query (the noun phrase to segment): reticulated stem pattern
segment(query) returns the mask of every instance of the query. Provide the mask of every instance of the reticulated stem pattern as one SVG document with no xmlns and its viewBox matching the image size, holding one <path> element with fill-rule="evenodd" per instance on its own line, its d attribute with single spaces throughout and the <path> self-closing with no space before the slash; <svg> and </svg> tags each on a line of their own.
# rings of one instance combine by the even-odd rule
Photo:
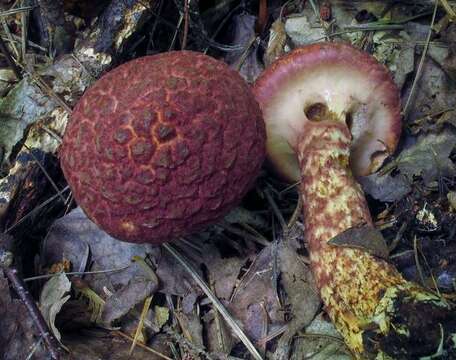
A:
<svg viewBox="0 0 456 360">
<path fill-rule="evenodd" d="M 329 245 L 328 241 L 342 232 L 359 225 L 373 225 L 364 194 L 351 173 L 349 163 L 351 134 L 344 123 L 333 121 L 320 122 L 308 122 L 296 149 L 301 170 L 301 189 L 307 245 L 310 253 L 312 268 L 327 312 L 342 335 L 350 349 L 358 356 L 381 351 L 382 344 L 378 337 L 391 337 L 390 328 L 395 316 L 397 302 L 406 297 L 405 303 L 419 301 L 417 298 L 421 297 L 423 304 L 439 302 L 439 298 L 426 290 L 405 280 L 391 264 L 360 249 Z M 376 342 L 375 346 L 366 343 L 367 338 Z M 439 304 L 446 309 L 446 303 Z"/>
</svg>

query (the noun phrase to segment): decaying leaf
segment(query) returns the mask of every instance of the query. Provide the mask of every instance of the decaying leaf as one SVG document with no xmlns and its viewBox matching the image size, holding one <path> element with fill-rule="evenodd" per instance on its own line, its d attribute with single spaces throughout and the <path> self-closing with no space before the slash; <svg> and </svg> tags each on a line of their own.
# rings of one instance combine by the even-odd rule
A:
<svg viewBox="0 0 456 360">
<path fill-rule="evenodd" d="M 280 243 L 278 251 L 278 256 L 281 274 L 281 283 L 287 295 L 287 302 L 290 306 L 290 315 L 291 319 L 287 324 L 287 328 L 285 332 L 281 337 L 278 343 L 274 356 L 274 360 L 282 360 L 289 359 L 289 355 L 292 339 L 298 331 L 309 325 L 316 315 L 321 305 L 321 300 L 315 285 L 313 276 L 309 268 L 302 260 L 298 254 L 296 247 L 293 247 L 291 241 L 285 239 Z"/>
<path fill-rule="evenodd" d="M 285 25 L 279 17 L 271 26 L 269 40 L 264 59 L 266 67 L 273 62 L 281 56 L 285 51 L 287 36 L 285 29 Z"/>
<path fill-rule="evenodd" d="M 235 344 L 235 340 L 231 334 L 230 330 L 226 323 L 220 314 L 216 313 L 216 310 L 212 310 L 204 316 L 203 320 L 205 324 L 206 335 L 207 341 L 206 340 L 207 347 L 210 352 L 221 353 L 230 353 L 232 348 Z"/>
<path fill-rule="evenodd" d="M 203 334 L 203 330 L 201 320 L 195 311 L 186 314 L 181 312 L 179 313 L 174 313 L 177 319 L 182 330 L 184 337 L 193 344 L 200 348 L 204 348 Z"/>
<path fill-rule="evenodd" d="M 48 280 L 41 291 L 39 305 L 40 310 L 44 318 L 50 327 L 55 337 L 59 340 L 61 339 L 60 333 L 55 325 L 55 318 L 60 311 L 63 305 L 67 302 L 70 297 L 68 294 L 71 289 L 71 283 L 66 275 L 64 273 L 53 276 L 50 280 Z"/>
<path fill-rule="evenodd" d="M 221 252 L 217 248 L 210 244 L 206 244 L 204 247 L 204 253 L 212 255 L 205 258 L 205 265 L 207 266 L 210 280 L 214 288 L 216 296 L 220 299 L 225 300 L 229 300 L 233 292 L 242 267 L 248 261 L 248 256 L 245 254 L 235 256 L 225 257 L 223 259 Z"/>
<path fill-rule="evenodd" d="M 75 334 L 63 339 L 70 350 L 73 359 L 84 360 L 97 360 L 101 359 L 106 360 L 123 360 L 127 359 L 134 360 L 162 360 L 164 359 L 137 345 L 131 355 L 129 353 L 129 349 L 131 345 L 131 340 L 123 338 L 101 331 L 94 330 L 89 333 L 82 336 Z M 160 341 L 165 341 L 163 344 L 160 344 L 164 350 L 168 351 L 165 339 L 160 336 Z M 152 349 L 157 347 L 152 345 Z M 166 355 L 171 355 L 169 351 Z"/>
<path fill-rule="evenodd" d="M 9 360 L 26 359 L 29 354 L 31 349 L 38 343 L 40 337 L 36 335 L 36 328 L 29 313 L 24 304 L 19 300 L 11 297 L 8 281 L 3 275 L 3 271 L 0 271 L 0 340 L 1 358 L 4 360 Z M 36 347 L 35 358 L 40 359 L 44 359 L 49 355 L 44 345 L 41 344 Z"/>
<path fill-rule="evenodd" d="M 401 152 L 396 160 L 389 165 L 385 167 L 385 171 L 390 167 L 397 166 L 401 173 L 405 175 L 412 181 L 414 176 L 421 176 L 425 184 L 428 185 L 433 181 L 443 177 L 450 177 L 456 175 L 456 169 L 454 163 L 448 158 L 456 144 L 456 132 L 451 129 L 446 129 L 438 134 L 431 133 L 419 136 L 417 142 L 413 145 Z"/>
<path fill-rule="evenodd" d="M 307 359 L 330 360 L 349 360 L 353 358 L 345 346 L 343 341 L 339 334 L 332 324 L 332 323 L 323 319 L 323 314 L 321 314 L 306 328 L 306 332 L 297 337 L 294 343 L 293 354 L 290 359 L 296 360 Z"/>
<path fill-rule="evenodd" d="M 5 97 L 0 100 L 0 113 L 8 115 L 2 115 L 3 122 L 0 128 L 0 147 L 4 150 L 5 161 L 10 155 L 13 147 L 23 138 L 25 129 L 42 116 L 50 111 L 54 105 L 52 101 L 46 99 L 37 87 L 31 85 L 31 79 L 24 79 Z"/>
<path fill-rule="evenodd" d="M 264 67 L 260 63 L 257 56 L 258 47 L 256 42 L 254 41 L 256 37 L 255 32 L 255 27 L 256 17 L 246 13 L 242 13 L 233 17 L 232 28 L 233 35 L 231 41 L 235 44 L 242 45 L 243 48 L 240 50 L 228 52 L 225 57 L 225 61 L 233 67 L 238 70 L 241 75 L 246 81 L 251 82 L 260 74 Z"/>
<path fill-rule="evenodd" d="M 400 174 L 394 177 L 389 174 L 374 173 L 372 175 L 361 177 L 358 180 L 362 186 L 365 193 L 369 194 L 375 199 L 386 202 L 393 202 L 401 199 L 411 191 L 411 187 L 410 182 L 404 175 Z"/>
<path fill-rule="evenodd" d="M 131 260 L 136 256 L 144 259 L 147 255 L 152 261 L 160 283 L 159 291 L 170 294 L 183 296 L 189 293 L 191 289 L 198 291 L 198 287 L 175 260 L 160 249 L 146 244 L 142 245 L 123 242 L 116 240 L 101 230 L 91 221 L 87 217 L 79 207 L 55 222 L 51 228 L 45 241 L 43 256 L 45 262 L 44 266 L 58 262 L 65 258 L 72 262 L 74 268 L 78 268 L 83 258 L 88 243 L 91 254 L 91 271 L 102 270 L 122 269 L 122 270 L 93 275 L 86 275 L 84 279 L 90 287 L 98 294 L 103 294 L 105 285 L 112 292 L 128 284 L 132 278 L 144 276 L 144 270 L 136 263 L 131 264 Z"/>
<path fill-rule="evenodd" d="M 325 37 L 325 31 L 321 27 L 317 25 L 318 21 L 311 10 L 307 10 L 303 15 L 290 17 L 286 20 L 285 25 L 286 34 L 290 37 L 292 42 L 294 46 L 300 46 L 323 40 Z"/>
<path fill-rule="evenodd" d="M 229 308 L 234 316 L 244 325 L 244 330 L 251 340 L 257 340 L 266 336 L 266 332 L 270 332 L 279 327 L 283 324 L 283 315 L 280 304 L 277 297 L 277 293 L 274 291 L 272 271 L 273 251 L 273 246 L 268 246 L 259 253 L 238 286 L 232 299 Z"/>
<path fill-rule="evenodd" d="M 156 326 L 157 324 L 157 328 L 161 328 L 169 319 L 169 309 L 166 307 L 159 306 L 155 306 L 154 308 L 154 312 L 155 316 L 154 315 L 155 321 Z"/>
<path fill-rule="evenodd" d="M 130 311 L 133 307 L 142 302 L 148 297 L 155 292 L 158 287 L 158 283 L 139 277 L 135 277 L 125 286 L 118 290 L 107 299 L 103 309 L 102 319 L 104 323 L 109 325 L 115 320 L 119 319 Z"/>
<path fill-rule="evenodd" d="M 379 257 L 383 259 L 388 259 L 389 252 L 388 247 L 380 231 L 368 225 L 362 225 L 360 226 L 351 228 L 339 234 L 328 241 L 328 244 L 336 246 L 350 247 L 357 248 L 367 251 L 371 255 Z"/>
<path fill-rule="evenodd" d="M 456 211 L 456 192 L 452 191 L 447 194 L 447 198 L 450 206 L 450 208 L 452 211 Z"/>
<path fill-rule="evenodd" d="M 247 224 L 255 227 L 256 228 L 266 228 L 268 225 L 262 217 L 250 211 L 249 211 L 242 207 L 238 206 L 227 214 L 224 219 L 227 223 L 234 224 Z"/>
</svg>

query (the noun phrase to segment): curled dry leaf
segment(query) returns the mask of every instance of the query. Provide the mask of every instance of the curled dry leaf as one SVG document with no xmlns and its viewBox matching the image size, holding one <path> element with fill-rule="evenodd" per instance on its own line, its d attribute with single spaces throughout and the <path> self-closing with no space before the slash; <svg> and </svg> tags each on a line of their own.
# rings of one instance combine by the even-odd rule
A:
<svg viewBox="0 0 456 360">
<path fill-rule="evenodd" d="M 270 31 L 269 40 L 264 59 L 266 66 L 270 65 L 273 62 L 282 55 L 285 51 L 287 36 L 285 29 L 285 25 L 279 17 L 272 25 Z"/>
<path fill-rule="evenodd" d="M 63 305 L 67 302 L 70 297 L 69 293 L 71 289 L 71 283 L 66 275 L 63 273 L 54 276 L 48 280 L 41 291 L 39 305 L 40 310 L 42 313 L 44 318 L 48 324 L 56 338 L 60 341 L 61 337 L 60 333 L 55 325 L 55 320 Z"/>
</svg>

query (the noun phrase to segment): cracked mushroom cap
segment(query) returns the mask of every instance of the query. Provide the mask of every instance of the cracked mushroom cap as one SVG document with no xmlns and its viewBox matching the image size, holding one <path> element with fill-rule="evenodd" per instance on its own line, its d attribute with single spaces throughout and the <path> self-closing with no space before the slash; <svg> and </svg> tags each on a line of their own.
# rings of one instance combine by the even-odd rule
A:
<svg viewBox="0 0 456 360">
<path fill-rule="evenodd" d="M 289 181 L 300 181 L 300 171 L 294 148 L 299 136 L 312 121 L 336 119 L 345 122 L 350 129 L 353 137 L 351 151 L 351 167 L 355 175 L 367 175 L 378 169 L 386 157 L 395 150 L 401 131 L 400 100 L 399 92 L 387 68 L 370 55 L 345 43 L 315 43 L 296 49 L 279 59 L 263 72 L 254 84 L 254 92 L 262 110 L 268 136 L 267 143 L 267 151 L 269 160 L 277 171 Z"/>
<path fill-rule="evenodd" d="M 107 73 L 86 91 L 76 106 L 66 130 L 60 154 L 62 169 L 77 202 L 91 219 L 109 234 L 121 240 L 132 242 L 146 242 L 156 244 L 193 232 L 220 218 L 240 201 L 258 174 L 265 155 L 265 130 L 259 107 L 251 91 L 239 74 L 221 62 L 199 53 L 184 51 L 177 51 L 139 58 L 124 64 Z"/>
</svg>

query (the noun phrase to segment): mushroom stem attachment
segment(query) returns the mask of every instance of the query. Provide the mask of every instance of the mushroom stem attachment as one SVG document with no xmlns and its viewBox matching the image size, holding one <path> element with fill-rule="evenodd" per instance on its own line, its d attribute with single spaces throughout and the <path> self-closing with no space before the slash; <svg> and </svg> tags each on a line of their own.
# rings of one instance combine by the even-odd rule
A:
<svg viewBox="0 0 456 360">
<path fill-rule="evenodd" d="M 329 120 L 307 122 L 295 148 L 297 154 L 301 173 L 301 191 L 306 239 L 314 275 L 328 314 L 356 357 L 364 359 L 417 358 L 436 351 L 444 329 L 449 322 L 450 306 L 437 295 L 413 283 L 406 281 L 394 267 L 386 261 L 372 255 L 361 249 L 331 245 L 327 242 L 346 230 L 362 225 L 373 226 L 364 194 L 352 175 L 349 164 L 351 134 L 345 123 Z"/>
</svg>

